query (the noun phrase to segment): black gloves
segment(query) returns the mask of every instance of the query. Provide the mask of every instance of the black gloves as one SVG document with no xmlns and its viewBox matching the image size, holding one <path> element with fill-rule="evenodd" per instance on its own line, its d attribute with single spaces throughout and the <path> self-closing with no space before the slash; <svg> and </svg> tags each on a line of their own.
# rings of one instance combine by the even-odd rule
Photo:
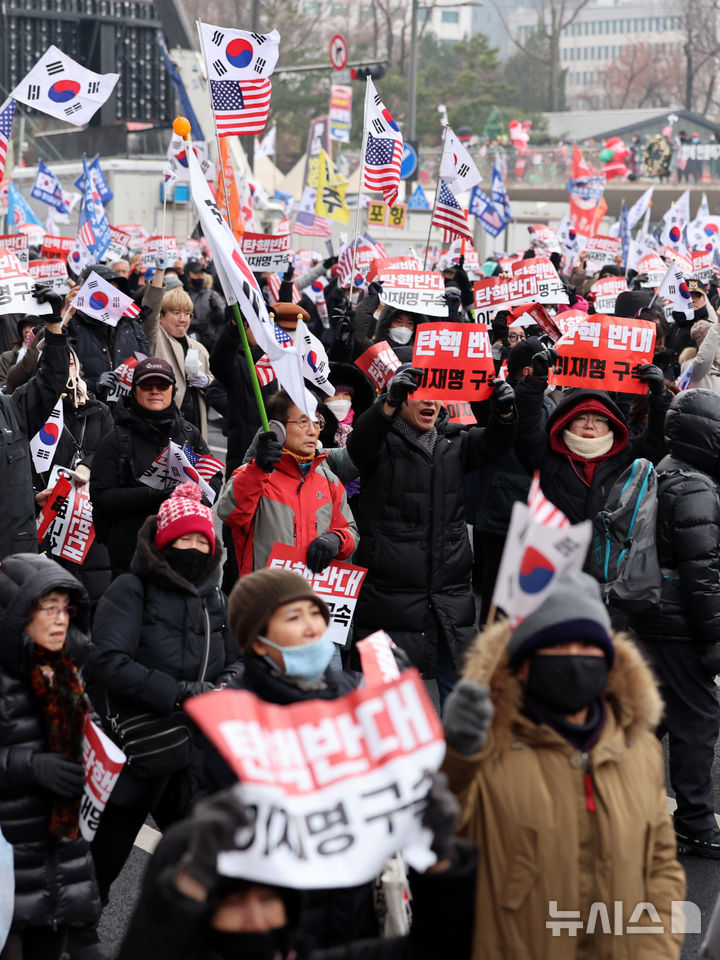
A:
<svg viewBox="0 0 720 960">
<path fill-rule="evenodd" d="M 637 371 L 640 381 L 649 385 L 649 391 L 650 395 L 657 397 L 664 395 L 666 389 L 662 370 L 657 366 L 653 364 L 645 364 L 638 366 Z"/>
<path fill-rule="evenodd" d="M 51 288 L 40 284 L 36 284 L 33 290 L 33 294 L 36 300 L 39 304 L 46 303 L 50 304 L 52 311 L 52 315 L 44 315 L 43 321 L 52 323 L 59 322 L 62 318 L 62 310 L 64 302 L 64 296 Z"/>
<path fill-rule="evenodd" d="M 390 384 L 387 395 L 386 401 L 389 406 L 396 407 L 400 407 L 407 399 L 409 394 L 413 393 L 417 388 L 424 373 L 422 369 L 409 367 L 401 371 L 394 376 Z"/>
<path fill-rule="evenodd" d="M 34 755 L 32 759 L 32 769 L 38 784 L 54 794 L 65 797 L 72 797 L 82 795 L 85 779 L 84 770 L 82 764 L 76 763 L 57 753 L 40 753 Z"/>
<path fill-rule="evenodd" d="M 557 351 L 552 348 L 547 348 L 532 356 L 532 375 L 535 379 L 544 380 L 548 378 L 549 369 L 556 363 L 559 358 Z"/>
<path fill-rule="evenodd" d="M 512 386 L 507 382 L 500 379 L 496 379 L 492 381 L 494 389 L 490 397 L 490 404 L 491 414 L 496 414 L 500 417 L 503 418 L 515 412 L 515 396 Z"/>
<path fill-rule="evenodd" d="M 383 291 L 382 282 L 377 280 L 373 280 L 370 284 L 368 288 L 368 296 L 374 295 L 379 301 Z"/>
<path fill-rule="evenodd" d="M 446 775 L 440 772 L 432 773 L 432 785 L 428 793 L 428 804 L 423 813 L 422 825 L 433 832 L 432 851 L 436 854 L 438 862 L 452 859 L 455 848 L 455 827 L 460 814 L 460 806 L 455 796 L 449 789 Z"/>
<path fill-rule="evenodd" d="M 198 803 L 193 812 L 191 821 L 192 831 L 189 839 L 188 848 L 179 861 L 178 870 L 188 874 L 209 892 L 213 889 L 218 879 L 217 864 L 218 854 L 236 849 L 236 835 L 238 831 L 250 825 L 251 820 L 248 809 L 241 801 L 240 788 L 236 786 L 216 794 L 208 800 Z"/>
<path fill-rule="evenodd" d="M 327 258 L 323 262 L 323 266 L 325 270 L 329 269 L 334 265 L 338 263 L 338 256 L 332 256 Z"/>
<path fill-rule="evenodd" d="M 256 463 L 264 472 L 271 473 L 283 455 L 282 445 L 277 439 L 275 435 L 272 431 L 267 431 L 260 434 L 257 441 L 255 460 Z"/>
<path fill-rule="evenodd" d="M 293 278 L 295 269 L 293 264 L 289 263 L 285 273 L 284 274 L 282 280 L 285 282 L 291 282 Z"/>
<path fill-rule="evenodd" d="M 188 698 L 212 691 L 216 689 L 214 684 L 207 681 L 179 681 L 177 685 L 177 690 L 176 703 L 182 703 Z"/>
<path fill-rule="evenodd" d="M 462 678 L 457 684 L 446 700 L 444 709 L 443 722 L 447 744 L 458 753 L 470 755 L 477 753 L 483 748 L 494 712 L 493 704 L 490 699 L 488 687 L 477 683 L 467 678 Z"/>
<path fill-rule="evenodd" d="M 306 566 L 314 573 L 321 572 L 336 557 L 340 549 L 341 543 L 340 537 L 336 533 L 328 532 L 313 540 L 308 547 L 306 559 Z"/>
<path fill-rule="evenodd" d="M 498 312 L 491 322 L 492 338 L 493 342 L 500 340 L 505 341 L 507 340 L 508 330 L 508 311 L 503 310 Z"/>
</svg>

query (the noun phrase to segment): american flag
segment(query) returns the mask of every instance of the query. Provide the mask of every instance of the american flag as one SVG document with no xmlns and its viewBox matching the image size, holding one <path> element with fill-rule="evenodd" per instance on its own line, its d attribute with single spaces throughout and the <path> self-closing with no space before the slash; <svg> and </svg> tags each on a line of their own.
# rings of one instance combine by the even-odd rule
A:
<svg viewBox="0 0 720 960">
<path fill-rule="evenodd" d="M 11 98 L 0 112 L 0 178 L 3 175 L 7 156 L 8 146 L 10 138 L 15 109 L 16 101 Z"/>
<path fill-rule="evenodd" d="M 363 186 L 369 190 L 381 191 L 386 204 L 391 205 L 397 200 L 403 151 L 403 138 L 395 139 L 375 138 L 368 132 L 363 171 Z"/>
<path fill-rule="evenodd" d="M 328 220 L 324 217 L 320 216 L 308 211 L 298 211 L 292 232 L 297 235 L 306 236 L 331 237 L 332 231 Z"/>
<path fill-rule="evenodd" d="M 545 497 L 540 487 L 540 474 L 536 470 L 531 483 L 528 498 L 528 505 L 531 515 L 535 521 L 545 526 L 555 529 L 559 529 L 570 526 L 570 521 L 556 506 Z"/>
<path fill-rule="evenodd" d="M 224 471 L 224 464 L 214 457 L 209 454 L 199 454 L 192 450 L 188 443 L 184 443 L 182 450 L 190 463 L 195 469 L 201 478 L 207 482 L 213 478 L 218 472 Z"/>
<path fill-rule="evenodd" d="M 453 193 L 444 180 L 440 178 L 439 189 L 436 205 L 435 213 L 431 224 L 443 228 L 445 232 L 445 240 L 449 239 L 447 235 L 463 237 L 471 242 L 473 238 L 468 225 L 467 212 L 461 208 Z"/>
<path fill-rule="evenodd" d="M 265 386 L 276 379 L 276 373 L 267 355 L 265 353 L 255 364 L 256 373 L 261 386 Z M 275 325 L 274 332 L 275 338 L 280 345 L 285 349 L 291 348 L 293 344 L 292 338 L 288 332 Z"/>
<path fill-rule="evenodd" d="M 268 78 L 256 80 L 210 81 L 213 108 L 219 136 L 242 135 L 249 135 L 261 133 L 266 124 L 270 105 L 272 86 Z"/>
<path fill-rule="evenodd" d="M 96 241 L 95 235 L 89 220 L 85 220 L 85 221 L 80 228 L 79 233 L 79 238 L 86 247 L 92 247 Z"/>
</svg>

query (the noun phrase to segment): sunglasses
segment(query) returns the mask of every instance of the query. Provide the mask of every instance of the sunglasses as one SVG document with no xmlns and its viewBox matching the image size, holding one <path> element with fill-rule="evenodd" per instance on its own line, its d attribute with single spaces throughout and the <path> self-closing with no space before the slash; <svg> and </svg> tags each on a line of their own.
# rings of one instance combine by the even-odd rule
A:
<svg viewBox="0 0 720 960">
<path fill-rule="evenodd" d="M 144 392 L 149 392 L 156 389 L 162 391 L 164 391 L 172 389 L 173 384 L 165 380 L 146 380 L 136 385 L 138 389 Z"/>
</svg>

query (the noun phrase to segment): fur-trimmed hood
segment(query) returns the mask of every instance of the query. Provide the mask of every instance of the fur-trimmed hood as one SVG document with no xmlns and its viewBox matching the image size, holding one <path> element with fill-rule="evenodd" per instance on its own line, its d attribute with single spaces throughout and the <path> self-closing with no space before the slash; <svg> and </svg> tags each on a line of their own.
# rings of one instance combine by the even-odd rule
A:
<svg viewBox="0 0 720 960">
<path fill-rule="evenodd" d="M 203 580 L 196 584 L 192 584 L 173 569 L 155 544 L 155 536 L 157 528 L 157 515 L 147 517 L 138 534 L 137 547 L 131 563 L 131 572 L 138 577 L 163 588 L 169 588 L 201 596 L 205 596 L 217 588 L 220 578 L 220 567 L 223 557 L 223 549 L 216 539 L 215 553 L 208 558 L 208 566 Z"/>
<path fill-rule="evenodd" d="M 606 702 L 626 740 L 633 740 L 640 732 L 654 731 L 662 717 L 663 703 L 651 671 L 637 647 L 626 634 L 612 633 L 616 656 L 608 678 L 605 694 Z M 500 659 L 491 675 L 489 686 L 494 711 L 486 752 L 506 750 L 529 722 L 521 712 L 522 686 L 509 667 L 507 653 L 504 648 Z M 508 621 L 502 621 L 491 626 L 479 634 L 466 659 L 464 674 L 477 682 L 488 682 L 483 676 L 484 668 L 493 658 L 493 651 L 500 645 L 505 648 L 511 633 Z"/>
</svg>

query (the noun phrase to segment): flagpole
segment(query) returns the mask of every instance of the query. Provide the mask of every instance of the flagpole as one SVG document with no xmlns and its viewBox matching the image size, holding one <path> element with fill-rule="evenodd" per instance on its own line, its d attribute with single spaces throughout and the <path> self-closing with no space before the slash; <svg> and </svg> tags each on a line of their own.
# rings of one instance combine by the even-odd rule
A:
<svg viewBox="0 0 720 960">
<path fill-rule="evenodd" d="M 207 70 L 207 61 L 202 32 L 200 28 L 201 20 L 196 18 L 196 26 L 198 33 L 200 42 L 202 57 L 206 73 L 206 89 L 212 114 L 216 142 L 217 156 L 217 161 L 220 169 L 225 201 L 225 206 L 228 223 L 232 232 L 234 233 L 234 228 L 231 215 L 222 152 L 220 148 L 220 141 L 210 83 L 210 79 Z M 192 142 L 189 148 L 192 149 Z"/>
<path fill-rule="evenodd" d="M 432 227 L 434 218 L 436 211 L 440 189 L 441 179 L 442 159 L 448 127 L 445 123 L 443 130 L 443 134 L 441 148 L 441 158 L 434 200 L 424 256 L 423 265 L 423 271 L 426 271 L 428 252 Z"/>
<path fill-rule="evenodd" d="M 366 77 L 366 86 L 364 106 L 363 125 L 363 131 L 361 144 L 360 165 L 360 177 L 358 185 L 358 192 L 355 216 L 355 221 L 353 243 L 353 254 L 350 281 L 350 295 L 352 300 L 355 292 L 354 287 L 355 268 L 359 228 L 359 218 L 363 184 L 364 178 L 364 170 L 367 145 L 367 120 L 370 76 Z"/>
</svg>

